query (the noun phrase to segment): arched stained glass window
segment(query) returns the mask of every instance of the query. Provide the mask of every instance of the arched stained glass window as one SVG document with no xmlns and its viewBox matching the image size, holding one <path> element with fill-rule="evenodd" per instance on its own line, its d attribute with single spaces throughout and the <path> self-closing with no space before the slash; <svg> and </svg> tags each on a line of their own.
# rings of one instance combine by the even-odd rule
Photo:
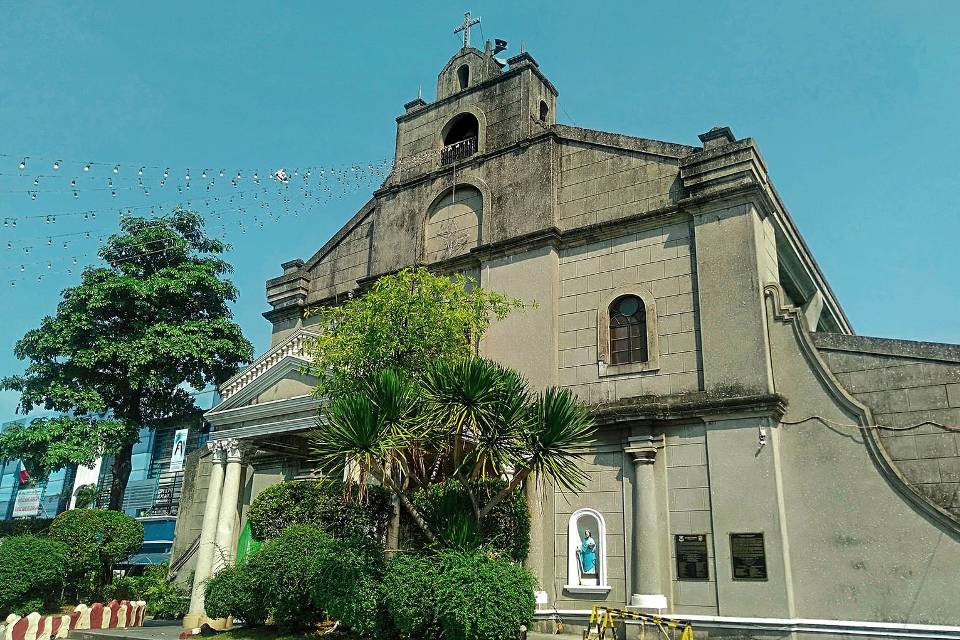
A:
<svg viewBox="0 0 960 640">
<path fill-rule="evenodd" d="M 609 307 L 610 337 L 610 364 L 614 365 L 643 362 L 648 361 L 648 352 L 646 318 L 646 310 L 643 302 L 639 297 L 632 295 L 625 295 L 616 299 Z"/>
</svg>

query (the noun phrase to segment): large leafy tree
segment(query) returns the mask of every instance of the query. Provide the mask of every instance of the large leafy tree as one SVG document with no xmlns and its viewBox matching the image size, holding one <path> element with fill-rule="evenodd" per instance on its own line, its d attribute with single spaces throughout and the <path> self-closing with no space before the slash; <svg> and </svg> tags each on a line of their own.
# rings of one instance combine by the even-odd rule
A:
<svg viewBox="0 0 960 640">
<path fill-rule="evenodd" d="M 372 375 L 386 367 L 416 376 L 426 363 L 439 360 L 451 362 L 463 360 L 478 351 L 480 341 L 492 322 L 503 318 L 512 311 L 525 307 L 522 301 L 481 287 L 472 279 L 459 274 L 448 276 L 432 273 L 421 266 L 379 278 L 364 295 L 349 298 L 339 304 L 312 308 L 307 313 L 322 330 L 309 347 L 313 360 L 312 370 L 321 379 L 316 391 L 320 395 L 332 396 L 359 390 Z"/>
<path fill-rule="evenodd" d="M 40 407 L 63 413 L 59 417 L 33 419 L 28 425 L 7 430 L 0 437 L 0 458 L 22 458 L 31 475 L 42 476 L 71 464 L 89 464 L 105 453 L 114 457 L 109 507 L 119 511 L 131 469 L 131 453 L 141 427 L 158 427 L 199 412 L 191 392 L 228 378 L 252 358 L 252 346 L 233 320 L 229 304 L 236 299 L 237 289 L 226 276 L 232 267 L 219 256 L 230 247 L 205 235 L 200 215 L 179 209 L 166 217 L 148 219 L 126 215 L 120 221 L 120 232 L 111 236 L 98 253 L 105 265 L 85 267 L 80 284 L 64 291 L 55 314 L 44 319 L 15 345 L 16 357 L 29 361 L 25 373 L 0 380 L 0 387 L 21 393 L 19 407 L 24 413 Z"/>
</svg>

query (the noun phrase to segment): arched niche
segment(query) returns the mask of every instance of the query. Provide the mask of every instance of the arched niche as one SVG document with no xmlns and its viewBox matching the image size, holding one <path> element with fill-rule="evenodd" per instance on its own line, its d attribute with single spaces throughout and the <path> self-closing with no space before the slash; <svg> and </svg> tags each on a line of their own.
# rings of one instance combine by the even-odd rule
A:
<svg viewBox="0 0 960 640">
<path fill-rule="evenodd" d="M 460 91 L 467 89 L 470 85 L 470 68 L 468 64 L 461 64 L 457 70 L 458 83 Z"/>
<path fill-rule="evenodd" d="M 604 519 L 601 513 L 593 509 L 583 508 L 571 514 L 568 525 L 568 566 L 565 590 L 574 593 L 607 593 L 611 588 L 608 583 L 607 550 L 606 528 Z M 584 571 L 580 552 L 585 539 L 588 530 L 596 544 L 595 576 Z"/>
<path fill-rule="evenodd" d="M 441 261 L 466 253 L 480 244 L 484 200 L 481 192 L 475 185 L 459 184 L 448 189 L 435 200 L 428 212 L 425 231 L 425 263 L 431 263 Z"/>
<path fill-rule="evenodd" d="M 486 140 L 486 118 L 482 110 L 473 105 L 466 105 L 458 112 L 449 117 L 443 127 L 438 129 L 436 141 L 438 152 L 438 166 L 442 166 L 465 161 L 474 155 L 484 151 Z"/>
</svg>

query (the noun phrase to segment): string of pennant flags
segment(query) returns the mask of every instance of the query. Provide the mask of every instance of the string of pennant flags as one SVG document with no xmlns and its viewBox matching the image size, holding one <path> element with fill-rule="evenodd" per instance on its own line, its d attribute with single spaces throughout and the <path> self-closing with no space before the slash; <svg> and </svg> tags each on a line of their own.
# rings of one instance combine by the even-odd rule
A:
<svg viewBox="0 0 960 640">
<path fill-rule="evenodd" d="M 376 189 L 390 174 L 434 160 L 441 151 L 433 149 L 397 159 L 383 158 L 368 161 L 260 171 L 255 169 L 178 169 L 156 163 L 84 161 L 52 155 L 0 153 L 0 283 L 7 281 L 10 286 L 32 279 L 40 281 L 53 274 L 73 275 L 81 259 L 94 256 L 116 227 L 103 227 L 104 221 L 115 224 L 123 215 L 161 216 L 177 207 L 195 210 L 206 218 L 224 222 L 216 227 L 224 238 L 230 232 L 246 233 L 289 216 L 311 215 L 323 206 L 367 188 Z M 114 198 L 125 201 L 138 190 L 148 197 L 153 189 L 154 195 L 169 194 L 150 203 L 125 202 L 124 206 L 89 206 L 82 209 L 59 208 L 55 211 L 14 213 L 16 198 L 3 198 L 3 194 L 26 195 L 34 202 L 27 206 L 39 207 L 48 199 L 60 202 L 92 192 L 108 204 Z M 69 222 L 68 231 L 21 235 L 21 231 L 40 224 L 52 230 L 59 220 Z"/>
</svg>

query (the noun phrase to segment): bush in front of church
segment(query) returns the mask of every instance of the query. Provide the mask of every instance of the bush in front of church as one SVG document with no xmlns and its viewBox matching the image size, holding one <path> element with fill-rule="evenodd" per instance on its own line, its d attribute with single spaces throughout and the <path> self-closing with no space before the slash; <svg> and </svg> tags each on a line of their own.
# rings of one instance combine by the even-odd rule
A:
<svg viewBox="0 0 960 640">
<path fill-rule="evenodd" d="M 293 525 L 284 530 L 278 537 L 268 541 L 249 558 L 247 567 L 259 596 L 265 605 L 274 624 L 284 630 L 305 627 L 323 618 L 323 609 L 316 607 L 311 597 L 313 566 L 318 555 L 337 545 L 331 536 L 310 525 Z"/>
<path fill-rule="evenodd" d="M 437 558 L 417 553 L 400 553 L 389 562 L 383 581 L 384 605 L 402 640 L 442 640 L 443 634 L 437 615 L 436 594 L 439 566 Z"/>
<path fill-rule="evenodd" d="M 24 616 L 31 612 L 54 612 L 59 604 L 63 589 L 69 551 L 64 544 L 48 538 L 29 535 L 7 537 L 0 545 L 0 617 L 13 613 Z"/>
<path fill-rule="evenodd" d="M 379 638 L 389 634 L 390 627 L 383 604 L 382 582 L 385 569 L 383 550 L 378 544 L 365 537 L 352 537 L 333 541 L 316 549 L 313 562 L 311 596 L 316 607 L 326 612 L 329 617 L 336 620 L 362 636 Z"/>
<path fill-rule="evenodd" d="M 535 581 L 532 575 L 518 563 L 484 552 L 472 553 L 450 552 L 443 555 L 442 567 L 436 585 L 437 616 L 444 632 L 444 640 L 497 640 L 517 637 L 520 627 L 531 622 L 535 609 Z"/>
<path fill-rule="evenodd" d="M 216 619 L 234 616 L 250 626 L 261 624 L 267 619 L 267 607 L 254 573 L 246 561 L 235 566 L 224 568 L 208 581 L 205 588 L 205 612 L 211 618 Z"/>
<path fill-rule="evenodd" d="M 249 520 L 253 536 L 258 540 L 267 540 L 278 537 L 287 528 L 294 525 L 311 525 L 335 537 L 366 536 L 379 541 L 384 541 L 391 514 L 391 500 L 387 491 L 379 487 L 367 487 L 366 502 L 345 499 L 342 483 L 326 480 L 303 480 L 280 483 L 267 488 L 254 499 L 249 509 Z"/>
<path fill-rule="evenodd" d="M 529 548 L 530 515 L 522 489 L 518 489 L 508 498 L 497 504 L 477 526 L 472 516 L 473 511 L 469 495 L 460 480 L 450 479 L 443 482 L 430 485 L 413 493 L 412 501 L 443 546 L 450 549 L 465 550 L 476 550 L 480 548 L 502 552 L 521 563 L 527 558 Z M 507 484 L 501 479 L 491 479 L 474 483 L 474 490 L 481 508 Z M 430 545 L 417 526 L 405 526 L 404 531 L 405 546 L 422 549 Z"/>
</svg>

